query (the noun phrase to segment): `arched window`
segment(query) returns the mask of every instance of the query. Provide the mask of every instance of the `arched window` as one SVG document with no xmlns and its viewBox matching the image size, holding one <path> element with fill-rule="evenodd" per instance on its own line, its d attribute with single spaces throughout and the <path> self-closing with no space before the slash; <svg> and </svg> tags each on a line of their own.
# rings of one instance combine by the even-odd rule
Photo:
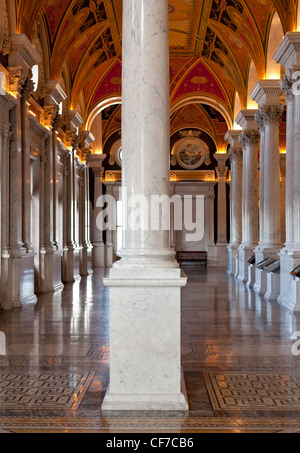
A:
<svg viewBox="0 0 300 453">
<path fill-rule="evenodd" d="M 269 37 L 268 48 L 267 61 L 266 74 L 266 78 L 269 79 L 277 80 L 281 79 L 281 65 L 276 63 L 273 57 L 281 42 L 284 37 L 283 29 L 278 13 L 276 12 L 273 17 Z"/>
</svg>

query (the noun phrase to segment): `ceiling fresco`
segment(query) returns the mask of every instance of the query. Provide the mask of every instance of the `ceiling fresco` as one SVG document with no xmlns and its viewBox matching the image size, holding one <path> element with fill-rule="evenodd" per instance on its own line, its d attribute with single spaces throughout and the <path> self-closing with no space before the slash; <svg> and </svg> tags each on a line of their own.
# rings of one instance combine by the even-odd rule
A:
<svg viewBox="0 0 300 453">
<path fill-rule="evenodd" d="M 233 118 L 235 95 L 238 91 L 242 108 L 247 106 L 247 85 L 250 63 L 254 61 L 259 78 L 264 78 L 266 73 L 267 48 L 271 23 L 275 12 L 279 14 L 284 32 L 295 30 L 297 4 L 296 0 L 169 0 L 170 38 L 170 87 L 171 105 L 197 95 L 212 99 L 223 106 Z M 48 41 L 50 65 L 50 77 L 54 80 L 60 79 L 63 68 L 67 68 L 70 89 L 71 107 L 76 109 L 79 99 L 84 99 L 84 110 L 87 118 L 89 113 L 99 102 L 121 93 L 122 37 L 122 0 L 16 0 L 18 15 L 18 31 L 30 36 L 37 18 L 43 24 Z"/>
</svg>

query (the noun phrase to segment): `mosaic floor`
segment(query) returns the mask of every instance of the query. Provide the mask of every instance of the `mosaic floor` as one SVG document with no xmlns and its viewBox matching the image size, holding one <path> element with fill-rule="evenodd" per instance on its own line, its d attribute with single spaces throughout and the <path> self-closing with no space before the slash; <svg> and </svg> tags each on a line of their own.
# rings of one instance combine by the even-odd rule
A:
<svg viewBox="0 0 300 453">
<path fill-rule="evenodd" d="M 300 356 L 293 356 L 291 335 L 300 329 L 300 317 L 283 309 L 276 303 L 269 303 L 220 271 L 187 266 L 188 285 L 183 291 L 182 322 L 182 361 L 190 407 L 190 413 L 164 413 L 158 412 L 101 414 L 100 406 L 109 382 L 109 311 L 108 290 L 100 283 L 104 273 L 99 271 L 75 284 L 66 286 L 62 293 L 40 296 L 37 305 L 24 309 L 0 313 L 0 331 L 5 334 L 6 346 L 1 335 L 0 364 L 0 433 L 13 432 L 98 432 L 109 433 L 143 432 L 147 433 L 240 432 L 300 432 Z"/>
</svg>

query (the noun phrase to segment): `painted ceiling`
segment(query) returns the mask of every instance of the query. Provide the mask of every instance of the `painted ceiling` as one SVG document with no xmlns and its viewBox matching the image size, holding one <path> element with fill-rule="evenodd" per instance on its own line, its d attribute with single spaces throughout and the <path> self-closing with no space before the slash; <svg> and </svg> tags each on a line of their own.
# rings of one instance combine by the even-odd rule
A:
<svg viewBox="0 0 300 453">
<path fill-rule="evenodd" d="M 297 4 L 296 0 L 169 0 L 170 36 L 170 87 L 171 105 L 193 96 L 204 96 L 223 106 L 233 116 L 235 92 L 239 94 L 242 107 L 246 107 L 248 75 L 251 61 L 255 63 L 259 79 L 265 77 L 266 66 L 267 46 L 271 22 L 276 10 L 280 18 L 284 32 L 295 30 Z M 86 116 L 99 101 L 121 94 L 122 36 L 122 0 L 16 0 L 18 15 L 18 31 L 30 37 L 37 17 L 44 24 L 48 42 L 50 65 L 50 77 L 54 80 L 60 80 L 63 67 L 67 67 L 72 108 L 76 108 L 80 98 L 84 99 Z M 205 112 L 199 110 L 198 115 L 205 117 Z"/>
</svg>

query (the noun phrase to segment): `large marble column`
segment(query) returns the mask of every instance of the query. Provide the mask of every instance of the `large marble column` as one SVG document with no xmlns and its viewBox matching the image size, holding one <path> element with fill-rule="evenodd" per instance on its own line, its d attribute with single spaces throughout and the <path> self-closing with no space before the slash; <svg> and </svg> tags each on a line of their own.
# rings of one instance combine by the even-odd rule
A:
<svg viewBox="0 0 300 453">
<path fill-rule="evenodd" d="M 64 144 L 69 152 L 66 161 L 67 167 L 67 171 L 65 175 L 65 191 L 66 189 L 64 208 L 66 211 L 64 230 L 64 242 L 65 240 L 63 251 L 63 278 L 64 282 L 73 282 L 80 277 L 79 270 L 79 245 L 77 241 L 77 228 L 78 224 L 77 219 L 77 169 L 76 156 L 78 141 L 78 128 L 82 123 L 83 121 L 79 114 L 75 111 L 69 111 L 66 115 L 66 122 L 65 126 L 66 130 L 66 134 L 64 138 Z"/>
<path fill-rule="evenodd" d="M 257 102 L 259 106 L 259 110 L 256 117 L 261 135 L 260 170 L 260 231 L 259 244 L 255 251 L 256 259 L 257 264 L 268 258 L 276 257 L 282 246 L 281 239 L 281 221 L 280 198 L 280 162 L 279 123 L 285 106 L 279 104 L 279 100 L 281 93 L 279 81 L 273 80 L 260 80 L 251 94 L 252 99 Z M 258 294 L 265 294 L 267 290 L 267 273 L 260 269 L 256 269 L 256 273 L 254 289 Z"/>
<path fill-rule="evenodd" d="M 235 121 L 243 128 L 240 137 L 240 142 L 243 148 L 243 208 L 242 212 L 243 218 L 243 239 L 239 251 L 239 272 L 238 279 L 244 282 L 248 282 L 248 261 L 254 253 L 254 250 L 258 243 L 258 164 L 259 134 L 255 117 L 257 110 L 242 110 Z"/>
<path fill-rule="evenodd" d="M 42 234 L 44 242 L 40 252 L 40 292 L 55 292 L 63 289 L 62 278 L 62 266 L 61 261 L 63 244 L 59 240 L 59 232 L 62 227 L 59 223 L 58 206 L 58 172 L 57 129 L 59 128 L 61 119 L 58 113 L 59 105 L 67 96 L 56 81 L 48 81 L 46 84 L 46 95 L 44 99 L 44 107 L 41 121 L 44 126 L 50 133 L 45 142 L 45 146 L 46 160 L 44 172 L 44 220 L 43 224 L 44 230 Z"/>
<path fill-rule="evenodd" d="M 230 207 L 230 242 L 228 246 L 228 269 L 227 273 L 232 276 L 238 276 L 238 270 L 236 265 L 237 261 L 236 257 L 238 254 L 238 249 L 242 241 L 242 224 L 243 180 L 243 150 L 239 138 L 242 131 L 230 131 L 226 134 L 225 139 L 230 145 L 229 155 L 231 163 L 231 184 Z"/>
<path fill-rule="evenodd" d="M 107 155 L 101 154 L 93 154 L 89 156 L 88 163 L 90 168 L 92 168 L 94 176 L 94 213 L 93 234 L 93 238 L 92 242 L 93 246 L 92 257 L 92 261 L 93 267 L 97 268 L 101 268 L 105 267 L 105 247 L 103 239 L 103 230 L 97 228 L 97 218 L 100 213 L 102 209 L 98 201 L 103 194 L 102 173 L 102 166 L 105 159 Z"/>
<path fill-rule="evenodd" d="M 9 90 L 18 101 L 15 106 L 10 112 L 11 136 L 9 159 L 9 244 L 10 253 L 7 257 L 7 282 L 8 306 L 23 306 L 37 301 L 34 291 L 34 256 L 30 242 L 29 219 L 28 206 L 28 181 L 24 179 L 28 177 L 28 167 L 30 163 L 29 149 L 22 138 L 22 132 L 26 134 L 26 127 L 22 129 L 25 124 L 26 99 L 22 100 L 24 86 L 29 82 L 32 67 L 40 61 L 40 57 L 26 36 L 22 34 L 10 35 L 11 47 L 8 57 L 9 83 Z"/>
<path fill-rule="evenodd" d="M 18 100 L 4 93 L 0 95 L 0 177 L 0 199 L 1 203 L 0 207 L 1 211 L 1 225 L 0 229 L 1 235 L 1 271 L 0 275 L 1 281 L 1 300 L 0 305 L 2 309 L 9 309 L 14 307 L 14 302 L 11 296 L 12 286 L 15 282 L 11 282 L 10 261 L 9 234 L 9 188 L 10 184 L 9 177 L 9 151 L 11 135 L 10 129 L 11 125 L 9 121 L 9 114 L 10 110 L 14 109 Z"/>
<path fill-rule="evenodd" d="M 216 153 L 214 156 L 218 163 L 218 167 L 216 169 L 218 180 L 218 237 L 216 246 L 217 258 L 217 265 L 221 267 L 226 267 L 227 263 L 227 248 L 228 244 L 227 235 L 227 195 L 226 190 L 228 169 L 229 168 L 225 166 L 228 159 L 228 154 L 220 154 Z"/>
<path fill-rule="evenodd" d="M 79 267 L 80 275 L 84 276 L 88 275 L 92 272 L 91 265 L 92 245 L 90 241 L 89 230 L 90 230 L 89 225 L 90 214 L 89 203 L 90 196 L 89 195 L 89 175 L 88 160 L 91 153 L 90 147 L 94 140 L 93 134 L 89 131 L 80 131 L 80 147 L 78 153 L 81 165 L 79 170 L 80 174 L 79 206 L 79 242 L 80 254 Z"/>
<path fill-rule="evenodd" d="M 287 100 L 286 174 L 286 232 L 287 240 L 284 248 L 280 251 L 281 271 L 281 276 L 280 295 L 278 301 L 284 306 L 291 310 L 300 311 L 300 282 L 295 280 L 290 274 L 300 263 L 300 159 L 298 150 L 300 145 L 300 108 L 299 83 L 300 59 L 300 32 L 288 32 L 274 56 L 275 61 L 285 67 L 286 73 L 281 83 L 281 88 L 285 92 Z"/>
<path fill-rule="evenodd" d="M 110 287 L 111 342 L 110 385 L 102 406 L 102 410 L 188 410 L 188 405 L 183 393 L 180 359 L 180 292 L 186 281 L 181 272 L 170 247 L 170 232 L 163 230 L 161 221 L 159 230 L 153 231 L 144 224 L 136 232 L 130 226 L 130 220 L 135 210 L 132 197 L 141 196 L 149 203 L 153 194 L 170 196 L 169 77 L 168 0 L 142 0 L 135 2 L 123 0 L 123 106 L 122 123 L 123 174 L 124 245 L 119 262 L 114 265 L 109 278 L 103 281 Z M 128 199 L 126 203 L 125 188 Z"/>
<path fill-rule="evenodd" d="M 280 196 L 281 200 L 280 204 L 281 216 L 281 240 L 282 244 L 285 244 L 286 240 L 286 187 L 287 183 L 286 176 L 286 154 L 281 152 L 280 157 L 280 178 L 281 194 Z"/>
</svg>

